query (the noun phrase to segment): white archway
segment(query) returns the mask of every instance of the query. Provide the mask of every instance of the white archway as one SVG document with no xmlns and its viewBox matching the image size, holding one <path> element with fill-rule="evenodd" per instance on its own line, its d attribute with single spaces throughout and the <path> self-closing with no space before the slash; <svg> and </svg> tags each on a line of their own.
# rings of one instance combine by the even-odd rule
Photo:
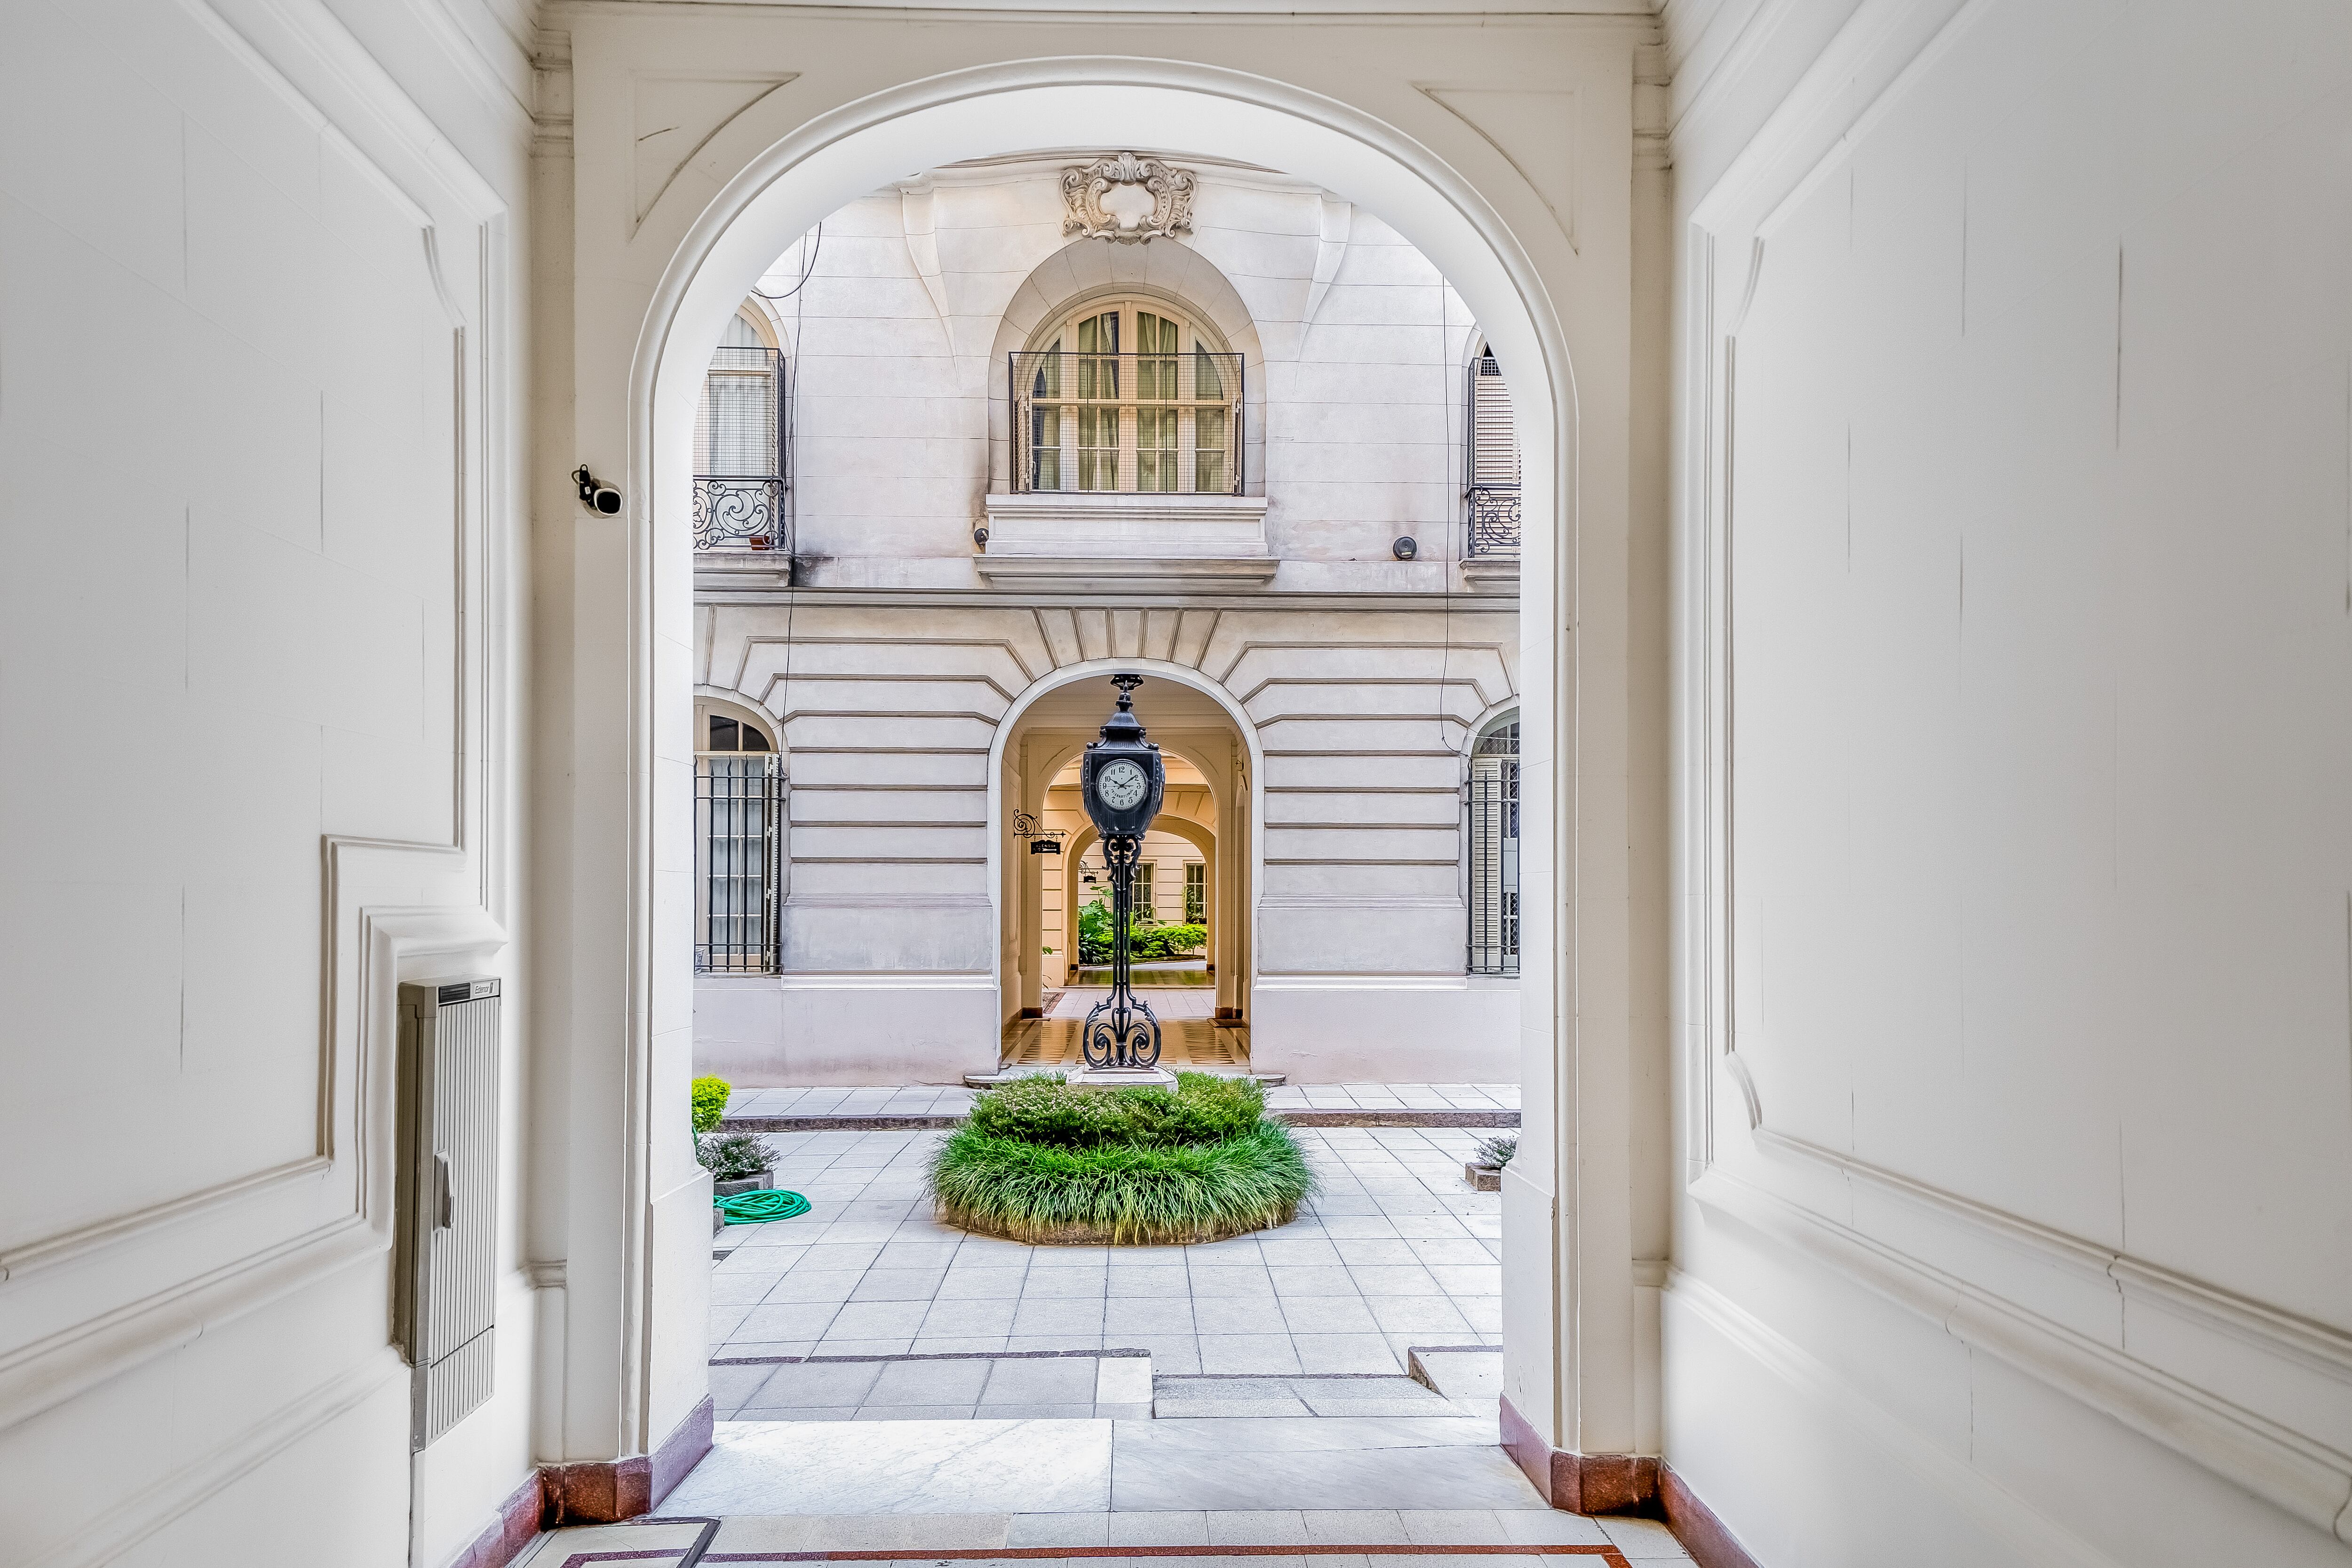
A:
<svg viewBox="0 0 2352 1568">
<path fill-rule="evenodd" d="M 1549 623 L 1556 591 L 1573 587 L 1556 552 L 1575 537 L 1576 391 L 1562 327 L 1528 250 L 1470 180 L 1421 142 L 1349 104 L 1259 75 L 1162 58 L 1069 57 L 988 64 L 896 86 L 808 118 L 751 159 L 683 226 L 676 219 L 708 186 L 671 188 L 646 216 L 640 231 L 681 234 L 647 299 L 628 366 L 625 531 L 603 549 L 625 588 L 625 628 L 607 646 L 626 680 L 623 959 L 618 974 L 625 1123 L 635 1130 L 617 1181 L 624 1222 L 614 1241 L 620 1295 L 608 1305 L 622 1348 L 617 1405 L 641 1448 L 660 1441 L 684 1389 L 700 1386 L 699 1355 L 651 1326 L 672 1314 L 700 1319 L 694 1283 L 681 1274 L 691 1149 L 663 1115 L 655 1086 L 678 1077 L 691 1038 L 687 936 L 677 901 L 655 896 L 674 866 L 662 825 L 682 809 L 691 780 L 679 747 L 691 703 L 690 445 L 702 373 L 723 325 L 770 262 L 823 214 L 912 169 L 1066 142 L 1072 124 L 1117 144 L 1275 164 L 1375 211 L 1444 274 L 1511 361 L 1541 369 L 1522 392 L 1528 429 L 1549 433 L 1525 450 L 1528 611 L 1542 658 L 1529 669 L 1530 786 L 1552 796 L 1528 837 L 1539 865 L 1571 813 L 1570 770 L 1550 764 L 1560 633 Z M 1562 1299 L 1552 1205 L 1571 1199 L 1576 1182 L 1554 1153 L 1523 1214 L 1521 1343 L 1530 1353 L 1506 1386 L 1559 1443 L 1578 1441 L 1570 1401 L 1582 1340 Z M 1529 976 L 1528 990 L 1549 1002 L 1527 1021 L 1528 1043 L 1549 1082 L 1566 1017 L 1548 973 Z M 1527 1129 L 1531 1154 L 1552 1144 L 1553 1116 L 1538 1106 Z M 1002 825 L 991 810 L 988 887 L 998 888 Z M 1552 898 L 1571 883 L 1545 864 L 1536 897 Z M 1264 776 L 1252 727 L 1244 723 L 1254 796 Z M 1548 955 L 1552 921 L 1530 921 L 1529 946 Z M 1259 862 L 1262 813 L 1252 800 L 1250 857 Z M 603 1248 L 583 1247 L 574 1260 L 591 1277 Z M 1201 685 L 1197 673 L 1162 666 L 1165 677 Z M 1057 676 L 1144 665 L 1109 661 Z M 589 1390 L 604 1375 L 583 1364 Z"/>
</svg>

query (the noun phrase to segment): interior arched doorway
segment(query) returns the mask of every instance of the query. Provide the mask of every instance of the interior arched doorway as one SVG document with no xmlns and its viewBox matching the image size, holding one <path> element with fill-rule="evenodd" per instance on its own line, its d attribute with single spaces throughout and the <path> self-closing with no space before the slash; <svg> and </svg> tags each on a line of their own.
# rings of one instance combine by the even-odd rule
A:
<svg viewBox="0 0 2352 1568">
<path fill-rule="evenodd" d="M 1559 543 L 1574 536 L 1566 477 L 1573 463 L 1575 390 L 1553 289 L 1572 282 L 1571 250 L 1544 225 L 1545 203 L 1478 136 L 1431 121 L 1450 159 L 1350 103 L 1242 70 L 1162 59 L 1103 58 L 992 62 L 894 86 L 810 116 L 803 100 L 745 111 L 740 135 L 772 125 L 776 140 L 731 164 L 714 151 L 706 169 L 656 199 L 627 242 L 664 247 L 631 351 L 625 430 L 608 427 L 605 453 L 625 449 L 625 534 L 594 542 L 578 592 L 619 586 L 627 614 L 608 643 L 577 639 L 582 682 L 608 672 L 628 702 L 615 737 L 627 764 L 613 825 L 625 853 L 574 856 L 593 880 L 608 861 L 625 866 L 615 998 L 575 983 L 584 1017 L 613 1009 L 625 1051 L 614 1082 L 631 1136 L 614 1191 L 624 1222 L 607 1243 L 586 1213 L 572 1232 L 570 1308 L 586 1331 L 566 1343 L 565 1404 L 583 1426 L 565 1451 L 601 1452 L 596 1410 L 619 1414 L 623 1451 L 646 1451 L 689 1417 L 706 1385 L 698 1326 L 709 1285 L 698 1251 L 707 1239 L 706 1188 L 667 1096 L 691 1061 L 685 907 L 656 894 L 677 872 L 661 825 L 684 817 L 690 775 L 675 762 L 691 709 L 682 654 L 691 643 L 690 444 L 703 374 L 721 328 L 770 262 L 827 211 L 908 171 L 1011 150 L 1066 145 L 1073 124 L 1116 143 L 1275 164 L 1370 206 L 1444 271 L 1511 362 L 1531 367 L 1519 403 L 1526 414 L 1524 607 L 1528 774 L 1552 794 L 1523 852 L 1543 890 L 1527 919 L 1528 993 L 1549 1004 L 1527 1011 L 1528 1128 L 1506 1186 L 1507 1225 L 1516 1227 L 1504 1310 L 1514 1324 L 1505 1392 L 1533 1420 L 1538 1446 L 1633 1451 L 1633 1270 L 1615 1220 L 1565 1228 L 1559 1205 L 1580 1201 L 1551 1132 L 1575 996 L 1555 997 L 1551 899 L 1573 899 L 1573 879 L 1547 864 L 1559 825 L 1575 821 L 1570 781 L 1549 765 L 1552 736 L 1572 732 L 1554 598 L 1563 584 Z M 1465 159 L 1501 185 L 1517 229 L 1460 169 Z M 989 885 L 1000 887 L 1004 824 L 992 806 Z M 1567 1234 L 1603 1243 L 1570 1268 L 1560 1251 Z M 618 364 L 617 343 L 583 345 L 582 365 Z M 1574 1112 L 1585 1123 L 1610 1116 L 1610 1099 L 1582 1095 Z M 1601 1281 L 1597 1310 L 1579 1301 L 1578 1278 Z M 1253 802 L 1247 830 L 1255 857 L 1262 818 Z M 582 421 L 593 461 L 596 416 Z M 593 961 L 594 941 L 578 939 L 575 955 Z M 1102 672 L 1139 662 L 1106 657 Z"/>
<path fill-rule="evenodd" d="M 1071 965 L 1077 919 L 1087 894 L 1079 866 L 1095 838 L 1076 797 L 1076 761 L 1114 706 L 1109 674 L 1130 669 L 1146 676 L 1135 694 L 1135 710 L 1168 760 L 1168 793 L 1150 843 L 1190 842 L 1200 851 L 1207 942 L 1201 1013 L 1206 1028 L 1171 1037 L 1171 1063 L 1197 1046 L 1202 1065 L 1245 1061 L 1249 986 L 1255 970 L 1254 937 L 1258 770 L 1255 727 L 1233 696 L 1193 669 L 1160 660 L 1094 661 L 1045 677 L 1023 693 L 997 725 L 992 760 L 991 837 L 1000 936 L 996 974 L 1007 1050 L 1064 1045 L 1058 1030 L 1020 1031 L 1019 1020 L 1040 1017 L 1048 993 L 1082 982 Z M 1059 855 L 1035 856 L 1011 829 L 1018 812 L 1061 837 Z"/>
</svg>

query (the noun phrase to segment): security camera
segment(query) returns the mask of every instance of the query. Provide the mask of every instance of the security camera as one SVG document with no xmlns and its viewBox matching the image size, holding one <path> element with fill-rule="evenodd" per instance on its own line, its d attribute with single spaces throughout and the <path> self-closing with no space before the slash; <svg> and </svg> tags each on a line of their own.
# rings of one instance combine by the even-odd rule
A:
<svg viewBox="0 0 2352 1568">
<path fill-rule="evenodd" d="M 594 478 L 585 465 L 574 470 L 573 476 L 581 502 L 595 512 L 608 516 L 619 513 L 623 506 L 623 497 L 619 490 Z"/>
<path fill-rule="evenodd" d="M 1409 561 L 1414 559 L 1417 553 L 1417 541 L 1412 536 L 1403 536 L 1394 539 L 1392 546 L 1392 555 L 1401 561 Z"/>
</svg>

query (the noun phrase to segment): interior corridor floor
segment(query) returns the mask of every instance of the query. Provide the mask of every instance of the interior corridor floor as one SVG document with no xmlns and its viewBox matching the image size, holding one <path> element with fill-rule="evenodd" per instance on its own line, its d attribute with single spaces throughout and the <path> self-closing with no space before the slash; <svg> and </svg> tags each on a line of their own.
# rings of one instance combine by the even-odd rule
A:
<svg viewBox="0 0 2352 1568">
<path fill-rule="evenodd" d="M 1024 1568 L 1040 1561 L 1074 1563 L 1086 1568 L 1500 1568 L 1540 1559 L 1622 1568 L 1692 1562 L 1664 1525 L 1633 1518 L 1588 1518 L 1553 1511 L 1532 1500 L 1521 1506 L 1433 1509 L 1303 1507 L 1199 1510 L 1045 1509 L 1019 1495 L 1021 1485 L 1039 1475 L 1012 1452 L 985 1456 L 1005 1467 L 983 1497 L 996 1508 L 887 1511 L 877 1501 L 849 1512 L 759 1511 L 696 1515 L 711 1494 L 691 1475 L 656 1516 L 619 1525 L 573 1527 L 546 1535 L 518 1562 L 530 1568 L 583 1568 L 586 1563 L 626 1560 L 661 1568 L 696 1568 L 706 1563 L 787 1564 L 855 1553 L 856 1562 L 983 1568 Z M 1117 1436 L 1096 1443 L 1100 1458 L 1082 1472 L 1091 1481 L 1141 1453 L 1117 1454 Z M 827 1455 L 811 1456 L 820 1471 L 834 1471 Z M 1058 1447 L 1043 1457 L 1067 1460 Z"/>
<path fill-rule="evenodd" d="M 1375 1568 L 1376 1563 L 1495 1568 L 1499 1558 L 1579 1558 L 1622 1568 L 1691 1562 L 1664 1526 L 1639 1519 L 1589 1519 L 1550 1510 L 1500 1446 L 1495 1410 L 1500 1342 L 1500 1199 L 1463 1181 L 1472 1128 L 1300 1128 L 1322 1188 L 1289 1226 L 1193 1248 L 1041 1248 L 969 1235 L 936 1223 L 921 1193 L 937 1131 L 777 1134 L 779 1183 L 812 1198 L 808 1216 L 723 1233 L 712 1278 L 713 1448 L 646 1521 L 554 1531 L 524 1560 L 536 1568 L 581 1568 L 592 1562 L 781 1563 L 856 1552 L 859 1561 L 1015 1566 L 1071 1560 L 1092 1568 Z"/>
<path fill-rule="evenodd" d="M 1214 1019 L 1214 989 L 1193 987 L 1143 988 L 1137 990 L 1162 1027 L 1161 1065 L 1171 1069 L 1234 1070 L 1249 1066 L 1250 1030 L 1246 1024 Z M 1085 1017 L 1094 1005 L 1109 995 L 1107 988 L 1074 987 L 1045 995 L 1042 1019 L 1015 1019 L 1003 1029 L 1000 1063 L 1006 1067 L 1081 1066 L 1080 1036 Z"/>
</svg>

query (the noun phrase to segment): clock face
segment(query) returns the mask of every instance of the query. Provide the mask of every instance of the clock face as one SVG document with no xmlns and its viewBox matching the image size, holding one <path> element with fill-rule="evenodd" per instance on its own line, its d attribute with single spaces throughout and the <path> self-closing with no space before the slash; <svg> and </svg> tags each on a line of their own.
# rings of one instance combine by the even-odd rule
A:
<svg viewBox="0 0 2352 1568">
<path fill-rule="evenodd" d="M 1101 770 L 1096 779 L 1098 797 L 1111 809 L 1122 811 L 1130 810 L 1143 800 L 1148 789 L 1148 781 L 1143 769 L 1132 761 L 1122 759 L 1112 762 Z"/>
</svg>

